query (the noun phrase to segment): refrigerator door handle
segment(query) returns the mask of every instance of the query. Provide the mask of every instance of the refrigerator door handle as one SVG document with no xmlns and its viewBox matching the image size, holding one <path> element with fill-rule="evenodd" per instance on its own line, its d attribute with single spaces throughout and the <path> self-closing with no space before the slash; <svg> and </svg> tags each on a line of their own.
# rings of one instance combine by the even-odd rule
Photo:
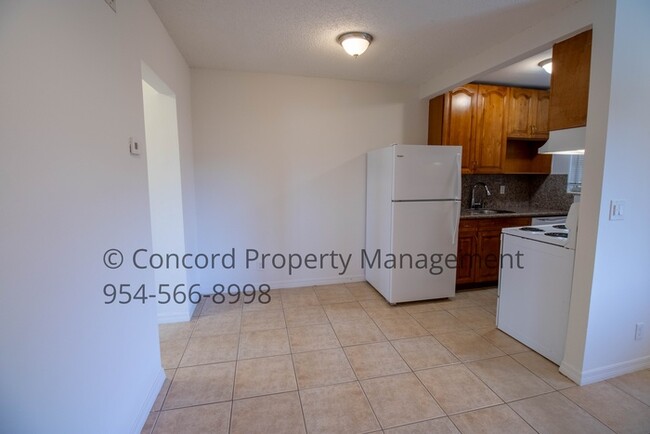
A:
<svg viewBox="0 0 650 434">
<path fill-rule="evenodd" d="M 454 209 L 454 213 L 455 217 L 454 220 L 454 224 L 452 232 L 452 245 L 456 245 L 457 241 L 457 233 L 459 228 L 460 214 L 460 210 L 461 206 L 460 201 L 456 201 L 455 204 Z"/>
<path fill-rule="evenodd" d="M 461 178 L 462 164 L 461 153 L 457 153 L 456 156 L 457 171 L 456 174 L 456 185 L 455 198 L 459 200 L 461 199 Z"/>
</svg>

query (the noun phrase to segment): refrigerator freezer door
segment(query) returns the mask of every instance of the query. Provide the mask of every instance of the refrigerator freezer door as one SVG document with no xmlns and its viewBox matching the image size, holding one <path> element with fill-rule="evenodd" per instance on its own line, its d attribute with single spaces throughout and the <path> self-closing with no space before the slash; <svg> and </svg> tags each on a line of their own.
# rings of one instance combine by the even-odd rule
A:
<svg viewBox="0 0 650 434">
<path fill-rule="evenodd" d="M 427 202 L 393 202 L 393 231 L 392 252 L 397 258 L 397 266 L 391 274 L 391 286 L 389 302 L 396 303 L 420 300 L 451 297 L 455 295 L 456 268 L 450 268 L 444 261 L 450 255 L 457 255 L 457 217 L 460 206 L 459 201 L 431 201 Z M 418 269 L 416 265 L 418 259 L 426 261 L 426 268 Z M 413 268 L 410 267 L 409 256 L 413 258 Z M 400 268 L 400 255 L 404 255 Z"/>
<path fill-rule="evenodd" d="M 456 146 L 394 145 L 395 159 L 393 200 L 401 201 L 408 200 L 447 200 L 451 199 L 460 200 L 461 190 L 461 147 Z"/>
</svg>

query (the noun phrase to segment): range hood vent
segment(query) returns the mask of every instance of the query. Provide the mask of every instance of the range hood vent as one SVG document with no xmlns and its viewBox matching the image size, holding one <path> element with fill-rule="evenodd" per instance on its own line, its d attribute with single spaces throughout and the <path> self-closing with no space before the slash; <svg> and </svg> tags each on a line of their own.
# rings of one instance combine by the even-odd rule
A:
<svg viewBox="0 0 650 434">
<path fill-rule="evenodd" d="M 545 144 L 538 149 L 538 153 L 543 154 L 563 154 L 567 155 L 584 154 L 586 138 L 586 127 L 580 127 L 551 131 L 549 133 L 549 138 Z"/>
</svg>

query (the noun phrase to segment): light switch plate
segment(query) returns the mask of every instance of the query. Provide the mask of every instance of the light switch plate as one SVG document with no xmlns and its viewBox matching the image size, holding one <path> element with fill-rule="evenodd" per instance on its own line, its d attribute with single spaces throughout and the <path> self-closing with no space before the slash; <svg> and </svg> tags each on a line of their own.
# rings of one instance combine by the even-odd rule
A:
<svg viewBox="0 0 650 434">
<path fill-rule="evenodd" d="M 610 205 L 609 220 L 624 220 L 625 202 L 620 200 L 616 201 L 610 201 Z"/>
<path fill-rule="evenodd" d="M 141 145 L 137 140 L 132 137 L 130 137 L 129 141 L 129 145 L 130 153 L 133 155 L 140 155 L 141 153 Z"/>
</svg>

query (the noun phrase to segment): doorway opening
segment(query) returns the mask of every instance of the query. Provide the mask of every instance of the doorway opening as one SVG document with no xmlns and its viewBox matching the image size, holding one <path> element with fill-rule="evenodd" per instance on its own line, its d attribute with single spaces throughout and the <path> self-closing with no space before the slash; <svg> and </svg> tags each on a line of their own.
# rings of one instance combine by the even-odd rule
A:
<svg viewBox="0 0 650 434">
<path fill-rule="evenodd" d="M 176 96 L 166 84 L 146 64 L 142 63 L 142 85 L 145 127 L 145 151 L 147 164 L 152 243 L 152 251 L 148 254 L 175 254 L 181 257 L 186 251 L 183 209 Z M 194 306 L 187 298 L 187 270 L 162 267 L 154 269 L 155 288 L 158 323 L 188 321 L 191 317 Z M 168 299 L 163 291 L 168 293 L 171 297 L 168 303 L 160 303 Z"/>
</svg>

